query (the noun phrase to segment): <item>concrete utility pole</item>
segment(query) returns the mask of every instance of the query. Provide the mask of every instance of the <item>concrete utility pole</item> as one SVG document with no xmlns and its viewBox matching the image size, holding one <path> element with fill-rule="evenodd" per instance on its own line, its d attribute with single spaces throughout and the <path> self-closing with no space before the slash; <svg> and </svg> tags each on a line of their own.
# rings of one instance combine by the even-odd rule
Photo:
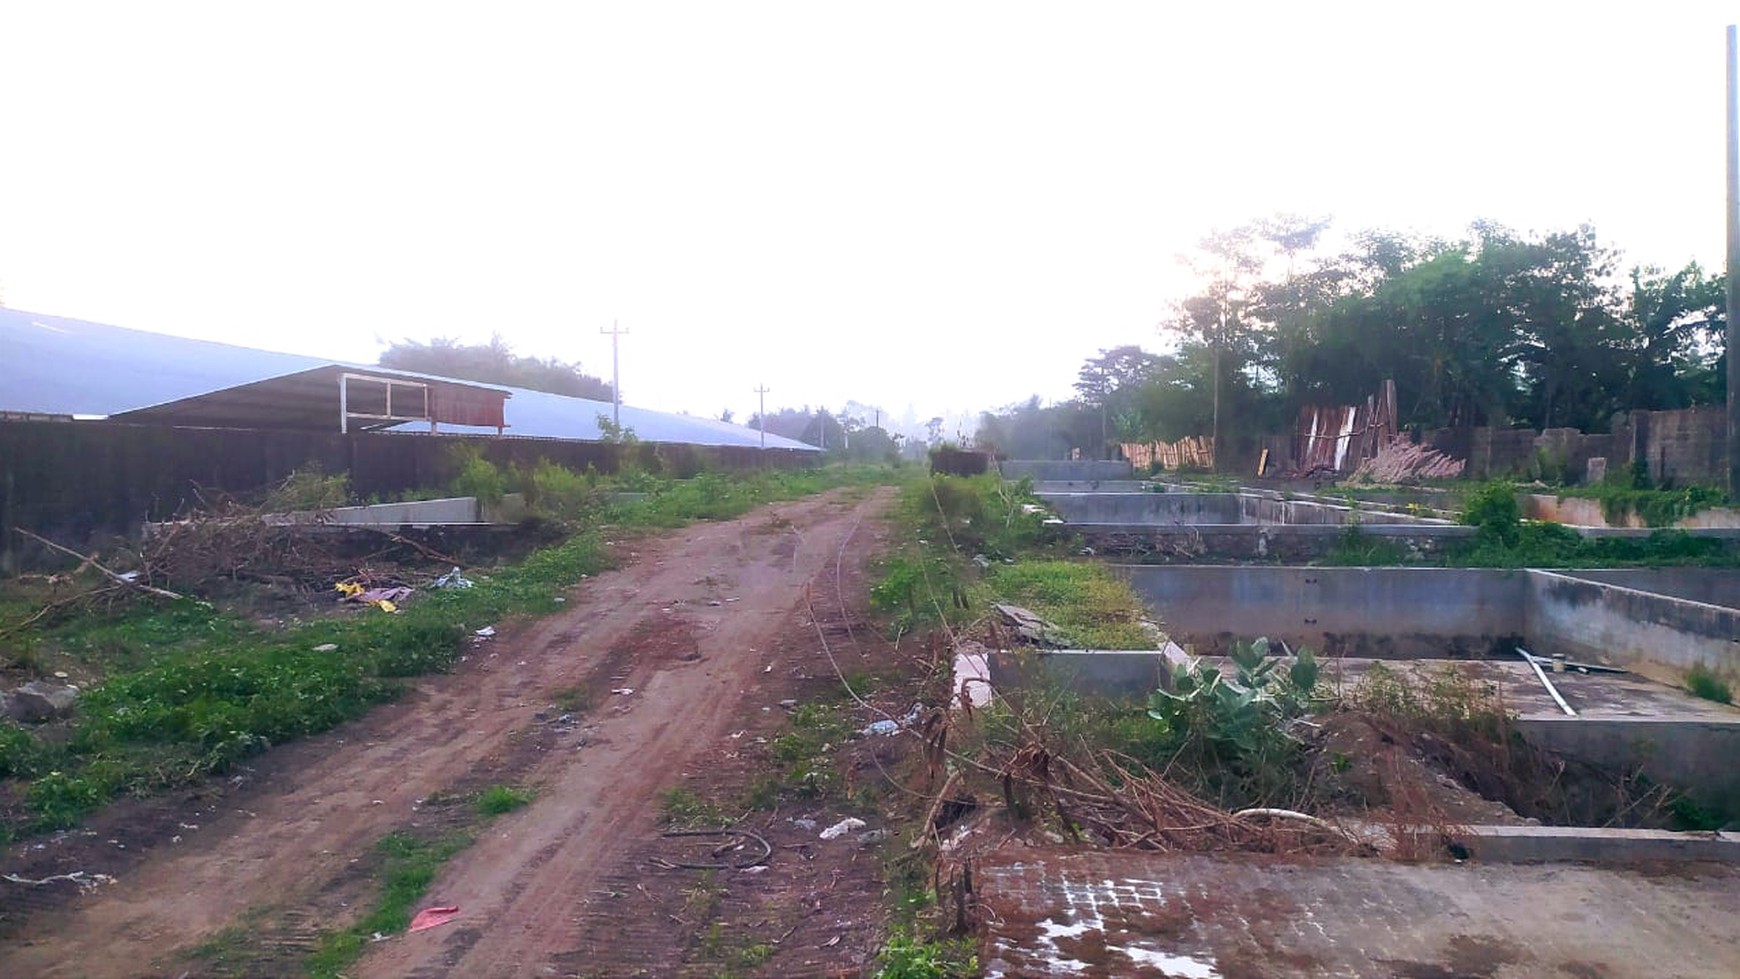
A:
<svg viewBox="0 0 1740 979">
<path fill-rule="evenodd" d="M 1736 25 L 1729 25 L 1726 30 L 1727 82 L 1726 112 L 1727 168 L 1726 209 L 1726 303 L 1728 492 L 1730 499 L 1740 498 L 1740 98 L 1737 94 L 1737 50 Z"/>
<path fill-rule="evenodd" d="M 765 421 L 765 395 L 769 390 L 764 383 L 754 390 L 760 397 L 760 405 L 758 413 L 758 417 L 760 432 L 760 448 L 765 450 L 765 436 L 766 432 Z"/>
<path fill-rule="evenodd" d="M 621 335 L 625 335 L 630 331 L 619 329 L 615 320 L 609 330 L 600 329 L 601 335 L 610 335 L 612 339 L 613 373 L 612 378 L 613 410 L 613 423 L 618 430 L 619 436 L 621 430 L 620 413 L 621 401 L 619 367 L 619 346 L 618 339 Z"/>
</svg>

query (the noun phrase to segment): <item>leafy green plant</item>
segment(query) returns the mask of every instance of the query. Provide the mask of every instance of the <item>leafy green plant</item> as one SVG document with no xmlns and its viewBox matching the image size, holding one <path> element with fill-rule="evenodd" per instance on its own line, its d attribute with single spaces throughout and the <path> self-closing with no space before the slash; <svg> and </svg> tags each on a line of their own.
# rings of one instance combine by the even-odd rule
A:
<svg viewBox="0 0 1740 979">
<path fill-rule="evenodd" d="M 882 964 L 876 973 L 877 979 L 965 979 L 979 974 L 979 965 L 970 939 L 926 939 L 907 929 L 894 929 L 879 955 Z"/>
<path fill-rule="evenodd" d="M 1270 656 L 1268 640 L 1260 639 L 1250 644 L 1235 645 L 1228 653 L 1237 675 L 1228 680 L 1219 669 L 1202 661 L 1174 666 L 1170 689 L 1155 690 L 1146 711 L 1163 746 L 1204 784 L 1248 799 L 1284 787 L 1304 748 L 1287 730 L 1287 723 L 1307 712 L 1320 670 L 1313 654 L 1303 649 L 1282 672 L 1282 659 Z"/>
</svg>

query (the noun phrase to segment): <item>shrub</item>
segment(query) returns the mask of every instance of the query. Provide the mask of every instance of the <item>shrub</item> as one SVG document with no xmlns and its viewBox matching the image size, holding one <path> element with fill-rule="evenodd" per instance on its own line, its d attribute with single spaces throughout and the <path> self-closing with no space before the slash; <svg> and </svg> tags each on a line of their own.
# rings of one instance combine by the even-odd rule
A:
<svg viewBox="0 0 1740 979">
<path fill-rule="evenodd" d="M 507 489 L 507 476 L 501 468 L 488 461 L 479 447 L 460 443 L 454 447 L 452 455 L 458 467 L 458 474 L 449 486 L 454 495 L 475 497 L 480 503 L 491 504 L 499 502 Z"/>
<path fill-rule="evenodd" d="M 1474 490 L 1466 499 L 1461 519 L 1464 524 L 1477 527 L 1481 538 L 1511 546 L 1517 542 L 1521 524 L 1520 512 L 1514 487 L 1505 482 L 1490 482 Z"/>
</svg>

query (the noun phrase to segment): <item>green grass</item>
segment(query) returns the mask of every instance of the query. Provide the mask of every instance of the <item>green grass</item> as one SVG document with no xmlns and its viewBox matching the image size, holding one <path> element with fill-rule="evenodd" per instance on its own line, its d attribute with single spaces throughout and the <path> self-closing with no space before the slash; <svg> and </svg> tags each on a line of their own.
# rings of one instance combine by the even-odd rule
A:
<svg viewBox="0 0 1740 979">
<path fill-rule="evenodd" d="M 530 804 L 536 794 L 529 789 L 498 785 L 489 787 L 480 793 L 476 802 L 477 811 L 484 816 L 494 816 L 517 810 Z"/>
<path fill-rule="evenodd" d="M 1733 704 L 1733 694 L 1730 684 L 1701 664 L 1692 667 L 1687 673 L 1685 679 L 1685 688 L 1696 697 L 1723 704 Z"/>
<path fill-rule="evenodd" d="M 660 821 L 673 829 L 684 830 L 720 828 L 730 825 L 736 821 L 720 806 L 702 798 L 691 790 L 681 787 L 674 787 L 664 792 L 661 802 Z"/>
<path fill-rule="evenodd" d="M 441 866 L 472 843 L 474 836 L 468 831 L 458 831 L 438 839 L 424 840 L 406 833 L 392 833 L 377 842 L 376 854 L 381 863 L 378 874 L 380 893 L 372 910 L 359 921 L 348 928 L 327 935 L 306 962 L 308 974 L 316 979 L 337 979 L 361 954 L 374 934 L 392 935 L 403 932 L 408 926 L 418 904 Z"/>
<path fill-rule="evenodd" d="M 1102 563 L 1058 560 L 1032 560 L 992 567 L 985 577 L 990 593 L 997 601 L 1023 606 L 1058 626 L 1069 644 L 1079 648 L 1102 649 L 1153 649 L 1156 641 L 1142 621 L 1146 615 L 1145 607 L 1126 582 L 1116 577 Z"/>
<path fill-rule="evenodd" d="M 194 782 L 282 742 L 325 731 L 399 695 L 405 678 L 447 670 L 458 660 L 468 631 L 513 615 L 544 615 L 556 610 L 561 591 L 609 564 L 599 530 L 582 526 L 566 542 L 537 551 L 517 565 L 491 574 L 473 574 L 474 588 L 422 594 L 398 615 L 371 615 L 321 620 L 279 632 L 266 632 L 241 616 L 189 600 L 134 607 L 119 614 L 82 616 L 29 632 L 31 642 L 54 645 L 107 677 L 85 691 L 67 735 L 50 742 L 17 725 L 0 724 L 0 776 L 19 781 L 25 809 L 0 826 L 0 838 L 70 827 L 120 794 L 149 794 Z M 652 491 L 646 502 L 610 508 L 609 516 L 619 527 L 654 528 L 738 515 L 764 503 L 811 494 L 839 485 L 869 485 L 889 478 L 889 470 L 831 467 L 819 470 L 709 474 L 682 481 L 645 478 Z M 335 652 L 314 651 L 327 642 L 338 646 Z"/>
</svg>

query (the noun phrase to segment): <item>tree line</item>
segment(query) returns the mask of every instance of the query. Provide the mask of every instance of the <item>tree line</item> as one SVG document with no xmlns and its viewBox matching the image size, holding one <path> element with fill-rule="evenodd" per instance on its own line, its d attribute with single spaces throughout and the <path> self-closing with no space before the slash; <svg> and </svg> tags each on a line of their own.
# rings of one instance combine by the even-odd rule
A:
<svg viewBox="0 0 1740 979">
<path fill-rule="evenodd" d="M 977 442 L 1014 455 L 1058 456 L 1073 446 L 1096 452 L 1104 441 L 1147 441 L 1219 433 L 1224 440 L 1288 430 L 1302 405 L 1359 404 L 1388 378 L 1396 381 L 1401 424 L 1423 429 L 1478 425 L 1607 431 L 1616 411 L 1670 409 L 1725 402 L 1724 279 L 1692 262 L 1677 270 L 1621 265 L 1620 253 L 1600 242 L 1593 227 L 1527 235 L 1490 222 L 1477 222 L 1461 237 L 1446 240 L 1377 229 L 1355 234 L 1339 249 L 1322 247 L 1329 221 L 1284 214 L 1211 235 L 1186 260 L 1203 286 L 1173 306 L 1162 326 L 1165 354 L 1130 346 L 1105 349 L 1081 365 L 1072 401 L 1043 407 L 1038 398 L 981 416 Z"/>
</svg>

